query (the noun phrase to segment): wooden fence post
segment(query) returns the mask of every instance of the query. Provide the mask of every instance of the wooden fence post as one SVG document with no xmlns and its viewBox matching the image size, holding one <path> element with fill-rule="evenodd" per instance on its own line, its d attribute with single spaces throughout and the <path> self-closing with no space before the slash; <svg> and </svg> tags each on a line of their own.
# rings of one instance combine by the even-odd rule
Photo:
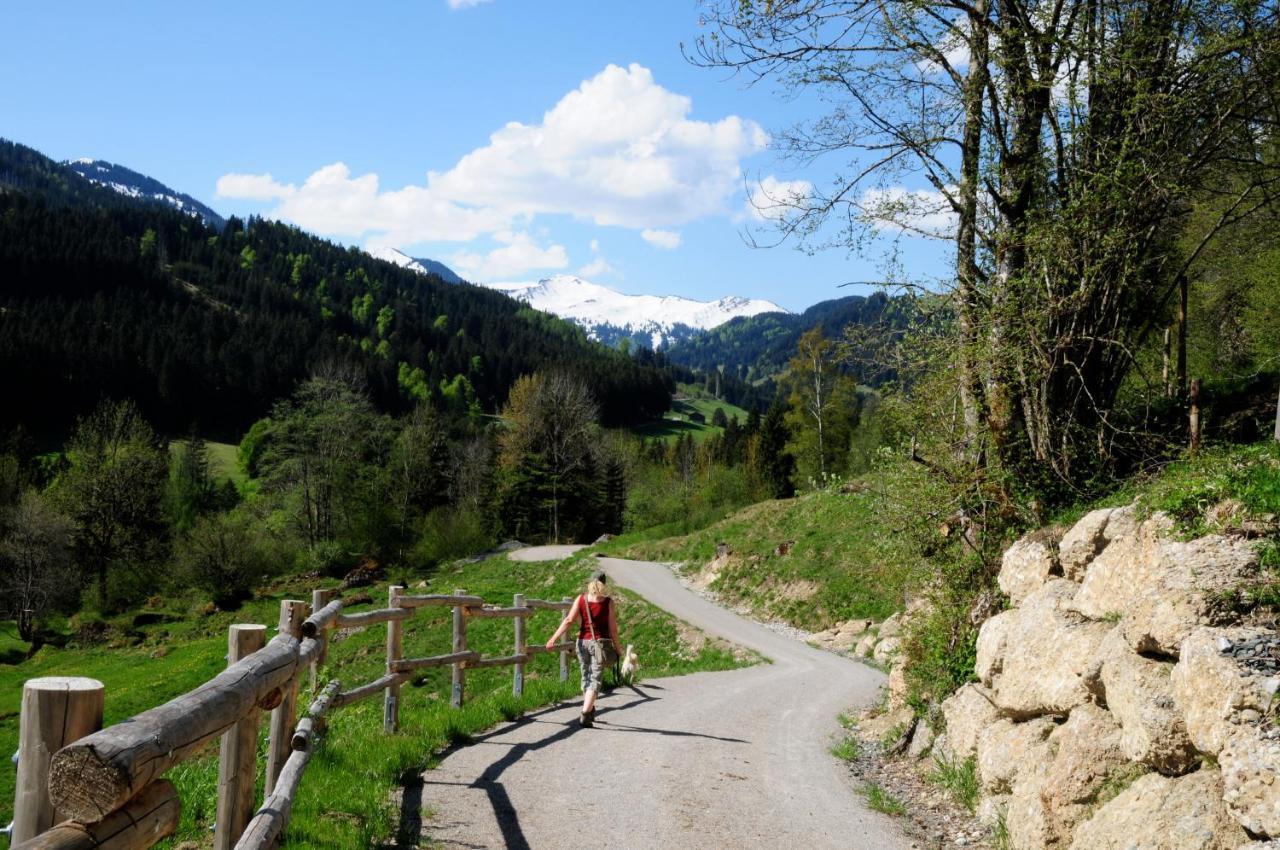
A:
<svg viewBox="0 0 1280 850">
<path fill-rule="evenodd" d="M 401 660 L 403 656 L 402 650 L 403 620 L 388 620 L 387 625 L 386 654 L 386 674 L 394 673 L 393 662 Z M 399 730 L 399 704 L 400 684 L 391 684 L 384 691 L 384 733 L 391 734 Z M 392 585 L 389 589 L 388 608 L 400 608 L 400 598 L 405 590 L 404 586 Z"/>
<path fill-rule="evenodd" d="M 314 694 L 318 686 L 318 671 L 326 663 L 327 649 L 327 639 L 328 629 L 322 629 L 316 637 L 320 644 L 320 649 L 310 665 L 310 690 Z M 319 589 L 312 592 L 311 614 L 314 614 L 326 606 L 337 594 L 337 589 Z"/>
<path fill-rule="evenodd" d="M 452 652 L 457 653 L 465 651 L 467 647 L 465 609 L 460 605 L 454 605 L 453 610 L 452 628 L 453 634 Z M 464 700 L 465 684 L 465 673 L 464 662 L 457 661 L 452 664 L 452 680 L 451 705 L 456 708 L 461 706 Z M 455 595 L 460 596 L 465 595 L 465 590 L 455 589 Z"/>
<path fill-rule="evenodd" d="M 526 617 L 517 615 L 514 619 L 514 654 L 519 657 L 526 653 L 525 638 L 525 631 Z M 517 660 L 514 666 L 513 683 L 513 695 L 520 698 L 523 694 L 525 666 L 524 662 Z M 524 594 L 515 594 L 513 600 L 513 607 L 519 609 L 526 608 Z"/>
<path fill-rule="evenodd" d="M 48 774 L 53 754 L 67 744 L 100 729 L 102 725 L 104 688 L 100 681 L 79 677 L 43 677 L 24 682 L 20 711 L 19 751 L 11 844 L 15 846 L 48 830 L 57 820 L 48 792 Z"/>
<path fill-rule="evenodd" d="M 559 653 L 560 669 L 560 681 L 567 681 L 569 677 L 569 654 L 567 650 L 563 650 Z M 572 600 L 566 597 L 562 597 L 562 602 L 568 603 Z M 568 611 L 566 608 L 566 616 Z"/>
<path fill-rule="evenodd" d="M 221 736 L 218 793 L 213 846 L 215 850 L 231 850 L 255 811 L 254 798 L 256 771 L 256 753 L 260 715 L 259 710 L 255 709 Z M 257 651 L 265 645 L 266 625 L 236 624 L 230 627 L 228 639 L 228 666 Z"/>
<path fill-rule="evenodd" d="M 264 798 L 271 794 L 277 779 L 291 752 L 291 740 L 296 717 L 296 708 L 300 674 L 295 676 L 283 687 L 281 703 L 271 712 L 270 718 L 267 763 L 264 785 Z M 307 603 L 299 600 L 281 600 L 279 632 L 301 639 L 301 623 L 307 618 Z"/>
</svg>

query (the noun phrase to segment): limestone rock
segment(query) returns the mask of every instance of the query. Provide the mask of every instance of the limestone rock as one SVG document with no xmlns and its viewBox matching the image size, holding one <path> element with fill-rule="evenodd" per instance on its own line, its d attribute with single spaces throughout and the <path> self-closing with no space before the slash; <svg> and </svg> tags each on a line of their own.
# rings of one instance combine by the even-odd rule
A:
<svg viewBox="0 0 1280 850">
<path fill-rule="evenodd" d="M 1238 822 L 1252 833 L 1270 837 L 1280 837 L 1280 732 L 1251 725 L 1241 725 L 1231 732 L 1218 756 L 1223 778 L 1223 798 L 1227 808 Z"/>
<path fill-rule="evenodd" d="M 1178 654 L 1182 640 L 1197 626 L 1216 623 L 1224 616 L 1216 610 L 1216 597 L 1256 578 L 1259 567 L 1259 555 L 1254 545 L 1246 540 L 1211 535 L 1190 541 L 1162 541 L 1159 547 L 1158 561 L 1143 563 L 1149 570 L 1142 583 L 1142 590 L 1122 620 L 1126 638 L 1134 649 L 1140 652 L 1158 652 L 1173 656 Z"/>
<path fill-rule="evenodd" d="M 993 703 L 989 690 L 979 685 L 971 683 L 963 686 L 941 704 L 946 728 L 947 756 L 957 761 L 963 761 L 977 754 L 978 740 L 984 728 L 993 723 L 999 718 L 999 711 Z"/>
<path fill-rule="evenodd" d="M 1072 607 L 1089 618 L 1098 620 L 1122 616 L 1134 598 L 1142 592 L 1144 580 L 1150 579 L 1143 562 L 1153 560 L 1161 536 L 1171 530 L 1173 524 L 1165 515 L 1158 514 L 1133 527 L 1132 532 L 1114 537 L 1102 552 L 1092 559 L 1081 579 L 1081 586 Z"/>
<path fill-rule="evenodd" d="M 1045 761 L 1026 766 L 1008 798 L 1005 811 L 1005 824 L 1008 837 L 1008 846 L 1013 850 L 1045 850 L 1053 839 L 1053 834 L 1041 796 L 1041 792 L 1047 780 L 1048 765 Z"/>
<path fill-rule="evenodd" d="M 895 637 L 899 637 L 902 633 L 903 619 L 902 614 L 896 613 L 883 620 L 878 629 L 878 636 L 882 639 Z"/>
<path fill-rule="evenodd" d="M 1003 554 L 1001 568 L 997 580 L 1000 588 L 1009 598 L 1013 607 L 1022 604 L 1026 597 L 1046 583 L 1051 576 L 1061 573 L 1058 563 L 1056 549 L 1051 538 L 1042 532 L 1035 532 L 1013 543 Z"/>
<path fill-rule="evenodd" d="M 1107 544 L 1107 540 L 1104 534 L 1109 519 L 1115 509 L 1107 508 L 1093 511 L 1087 514 L 1063 535 L 1058 545 L 1058 559 L 1063 575 L 1070 580 L 1079 581 L 1088 566 Z"/>
<path fill-rule="evenodd" d="M 1220 646 L 1272 633 L 1262 629 L 1242 627 L 1222 629 L 1198 628 L 1183 641 L 1180 658 L 1170 674 L 1174 699 L 1181 712 L 1192 743 L 1202 752 L 1216 756 L 1223 748 L 1232 732 L 1243 722 L 1255 721 L 1267 710 L 1280 680 L 1250 672 L 1234 658 L 1222 653 Z"/>
<path fill-rule="evenodd" d="M 867 658 L 871 656 L 877 640 L 877 636 L 873 633 L 867 634 L 859 640 L 854 650 L 854 656 L 861 658 Z"/>
<path fill-rule="evenodd" d="M 1194 749 L 1174 697 L 1171 675 L 1174 664 L 1145 658 L 1131 652 L 1124 645 L 1117 654 L 1103 658 L 1101 678 L 1107 706 L 1122 729 L 1121 742 L 1122 751 L 1128 759 L 1146 764 L 1164 774 L 1177 775 L 1190 770 L 1195 762 Z"/>
<path fill-rule="evenodd" d="M 1071 607 L 1092 620 L 1119 618 L 1129 645 L 1137 652 L 1177 655 L 1182 640 L 1198 625 L 1213 625 L 1220 616 L 1214 602 L 1221 593 L 1238 587 L 1257 576 L 1259 556 L 1252 542 L 1213 534 L 1187 542 L 1167 538 L 1172 522 L 1160 513 L 1143 522 L 1134 533 L 1114 539 L 1090 564 Z"/>
<path fill-rule="evenodd" d="M 910 758 L 917 760 L 930 753 L 938 737 L 928 722 L 922 719 L 917 724 L 908 747 L 907 753 Z"/>
<path fill-rule="evenodd" d="M 896 665 L 889 672 L 887 683 L 887 692 L 890 707 L 896 708 L 906 705 L 906 700 L 908 688 L 904 665 Z"/>
<path fill-rule="evenodd" d="M 977 747 L 977 770 L 982 789 L 986 794 L 1006 794 L 1010 792 L 1021 770 L 1030 765 L 1049 760 L 1047 739 L 1058 726 L 1051 718 L 1043 717 L 1020 723 L 1001 719 L 983 729 L 979 735 Z"/>
<path fill-rule="evenodd" d="M 897 654 L 901 646 L 902 640 L 898 637 L 894 636 L 892 637 L 883 637 L 876 643 L 872 653 L 873 660 L 881 664 L 888 664 Z"/>
<path fill-rule="evenodd" d="M 994 829 L 1001 820 L 1005 817 L 1011 797 L 1007 794 L 999 794 L 995 795 L 984 795 L 980 800 L 975 810 L 975 818 L 983 826 L 989 829 Z"/>
<path fill-rule="evenodd" d="M 867 631 L 872 621 L 864 619 L 857 619 L 838 624 L 828 629 L 810 635 L 807 641 L 813 645 L 835 651 L 847 652 L 853 650 Z"/>
<path fill-rule="evenodd" d="M 1230 817 L 1223 804 L 1221 778 L 1217 771 L 1206 769 L 1180 778 L 1170 778 L 1156 774 L 1148 774 L 1139 778 L 1077 828 L 1070 850 L 1234 850 L 1240 843 L 1248 841 L 1248 836 Z"/>
<path fill-rule="evenodd" d="M 976 659 L 975 670 L 981 682 L 988 687 L 992 687 L 996 676 L 1002 672 L 1008 631 L 1010 626 L 1017 619 L 1014 611 L 1005 611 L 986 620 L 980 628 L 976 645 Z"/>
<path fill-rule="evenodd" d="M 1024 719 L 1047 714 L 1065 714 L 1090 699 L 1085 676 L 1100 644 L 1111 629 L 1109 624 L 1089 622 L 1067 609 L 1078 586 L 1064 579 L 1054 579 L 1029 596 L 1022 607 L 1006 613 L 1004 651 L 999 675 L 992 675 L 995 702 L 1004 713 L 1015 719 Z"/>
<path fill-rule="evenodd" d="M 915 721 L 915 715 L 911 708 L 904 706 L 885 710 L 872 716 L 865 716 L 858 721 L 857 728 L 860 737 L 868 741 L 883 743 L 891 738 L 895 738 L 908 730 Z"/>
<path fill-rule="evenodd" d="M 1052 820 L 1060 835 L 1065 835 L 1084 814 L 1084 805 L 1093 799 L 1100 785 L 1126 762 L 1120 744 L 1122 731 L 1109 713 L 1091 704 L 1086 704 L 1075 709 L 1064 724 L 1054 731 L 1049 738 L 1050 751 L 1056 750 L 1048 771 L 1042 796 Z"/>
<path fill-rule="evenodd" d="M 1107 712 L 1091 704 L 1084 704 L 1073 710 L 1067 721 L 1049 736 L 1047 747 L 1053 755 L 1051 761 L 1030 766 L 1021 772 L 1014 785 L 1007 821 L 1012 846 L 1016 848 L 1064 848 L 1069 845 L 1076 826 L 1089 815 L 1098 791 L 1108 779 L 1128 764 L 1120 748 L 1121 730 Z"/>
</svg>

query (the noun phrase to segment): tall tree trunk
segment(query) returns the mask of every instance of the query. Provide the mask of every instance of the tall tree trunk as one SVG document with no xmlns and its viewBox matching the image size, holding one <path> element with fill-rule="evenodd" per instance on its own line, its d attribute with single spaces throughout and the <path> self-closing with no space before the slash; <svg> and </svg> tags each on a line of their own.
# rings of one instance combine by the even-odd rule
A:
<svg viewBox="0 0 1280 850">
<path fill-rule="evenodd" d="M 1177 328 L 1177 358 L 1176 375 L 1177 391 L 1180 398 L 1185 399 L 1188 391 L 1187 376 L 1187 325 L 1189 289 L 1188 277 L 1184 273 L 1178 281 L 1180 298 L 1176 324 Z"/>
<path fill-rule="evenodd" d="M 964 93 L 965 122 L 962 143 L 961 180 L 957 192 L 958 218 L 957 237 L 957 280 L 958 326 L 961 344 L 958 377 L 964 427 L 965 455 L 975 462 L 985 399 L 977 362 L 978 332 L 978 303 L 977 218 L 985 92 L 989 81 L 989 54 L 986 0 L 977 0 L 969 16 L 971 58 Z"/>
</svg>

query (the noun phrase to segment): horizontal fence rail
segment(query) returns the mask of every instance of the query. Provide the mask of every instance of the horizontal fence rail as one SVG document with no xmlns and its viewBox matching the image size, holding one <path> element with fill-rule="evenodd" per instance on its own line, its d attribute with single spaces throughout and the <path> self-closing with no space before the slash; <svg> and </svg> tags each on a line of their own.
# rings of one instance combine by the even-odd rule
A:
<svg viewBox="0 0 1280 850">
<path fill-rule="evenodd" d="M 15 842 L 13 850 L 145 850 L 175 831 L 182 807 L 175 787 L 160 775 L 200 753 L 213 739 L 220 738 L 218 803 L 214 829 L 214 850 L 264 850 L 274 846 L 286 828 L 302 778 L 329 715 L 344 706 L 383 693 L 385 733 L 398 732 L 400 688 L 426 668 L 451 667 L 451 705 L 463 705 L 467 669 L 513 666 L 513 694 L 522 696 L 525 665 L 537 654 L 559 653 L 559 678 L 566 681 L 573 642 L 526 646 L 527 618 L 539 610 L 568 611 L 573 602 L 533 599 L 516 594 L 510 607 L 487 604 L 483 598 L 465 593 L 413 595 L 400 586 L 389 587 L 387 608 L 347 613 L 335 590 L 315 590 L 309 603 L 295 600 L 282 601 L 278 634 L 267 642 L 265 625 L 236 624 L 229 628 L 228 668 L 192 691 L 110 727 L 101 728 L 101 685 L 92 680 L 66 679 L 89 695 L 81 712 L 88 727 L 59 727 L 45 697 L 24 699 L 20 735 L 38 742 L 19 777 L 15 823 L 27 818 L 27 839 Z M 336 679 L 319 688 L 318 673 L 327 659 L 331 631 L 383 624 L 387 626 L 385 673 L 380 678 L 345 689 Z M 403 629 L 424 606 L 452 608 L 451 652 L 418 658 L 403 658 Z M 468 619 L 512 619 L 514 632 L 513 653 L 487 658 L 466 646 Z M 263 712 L 270 712 L 263 803 L 255 809 L 253 795 L 258 774 L 257 743 Z M 303 672 L 308 670 L 313 701 L 298 718 L 297 699 Z M 39 697 L 40 687 L 67 689 L 62 680 L 30 680 L 26 687 Z M 53 810 L 70 820 L 49 826 Z"/>
</svg>

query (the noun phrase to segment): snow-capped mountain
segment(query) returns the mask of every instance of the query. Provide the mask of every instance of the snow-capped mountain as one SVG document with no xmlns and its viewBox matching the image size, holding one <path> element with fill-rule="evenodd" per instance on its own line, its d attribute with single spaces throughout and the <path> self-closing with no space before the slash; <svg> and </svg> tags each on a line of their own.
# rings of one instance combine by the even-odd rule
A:
<svg viewBox="0 0 1280 850">
<path fill-rule="evenodd" d="M 225 224 L 225 219 L 215 211 L 189 195 L 174 190 L 154 179 L 117 164 L 89 158 L 81 158 L 64 163 L 90 182 L 110 188 L 121 194 L 141 200 L 168 205 L 195 217 L 203 219 L 205 223 L 220 230 Z"/>
<path fill-rule="evenodd" d="M 396 249 L 388 247 L 372 247 L 365 250 L 373 257 L 413 270 L 421 274 L 435 274 L 448 283 L 457 284 L 465 281 L 446 265 L 438 261 L 426 258 L 413 258 Z"/>
<path fill-rule="evenodd" d="M 677 296 L 629 295 L 570 275 L 557 275 L 535 282 L 488 283 L 482 285 L 501 291 L 538 309 L 573 321 L 586 329 L 588 336 L 610 345 L 622 337 L 628 337 L 656 348 L 673 343 L 718 326 L 734 318 L 770 312 L 788 313 L 785 309 L 770 301 L 730 296 L 715 301 L 705 302 Z"/>
</svg>

